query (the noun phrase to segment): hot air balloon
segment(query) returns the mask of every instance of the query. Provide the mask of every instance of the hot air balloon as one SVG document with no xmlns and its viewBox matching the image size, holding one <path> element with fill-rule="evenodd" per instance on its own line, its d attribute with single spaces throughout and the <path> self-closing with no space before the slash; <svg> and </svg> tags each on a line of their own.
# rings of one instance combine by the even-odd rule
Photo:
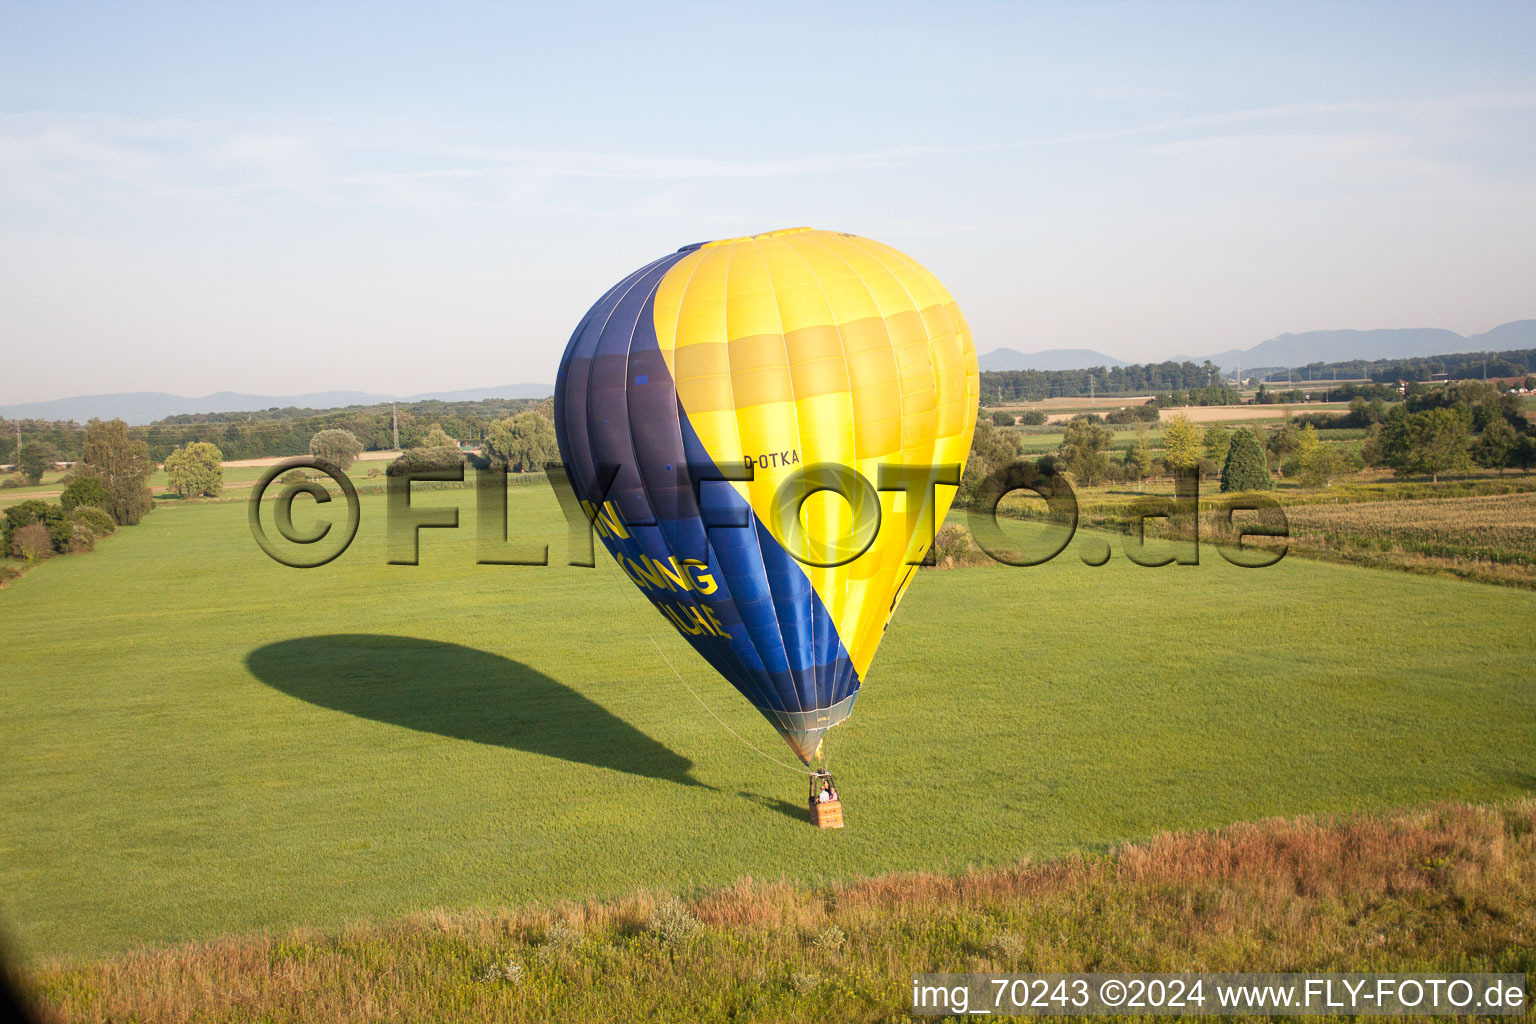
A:
<svg viewBox="0 0 1536 1024">
<path fill-rule="evenodd" d="M 622 279 L 587 312 L 568 343 L 558 370 L 554 409 L 559 450 L 572 487 L 617 566 L 706 660 L 769 720 L 803 763 L 812 764 L 827 730 L 848 718 L 882 635 L 953 499 L 974 430 L 979 397 L 977 359 L 968 327 L 952 297 L 932 274 L 899 251 L 865 238 L 832 231 L 795 228 L 683 247 Z"/>
</svg>

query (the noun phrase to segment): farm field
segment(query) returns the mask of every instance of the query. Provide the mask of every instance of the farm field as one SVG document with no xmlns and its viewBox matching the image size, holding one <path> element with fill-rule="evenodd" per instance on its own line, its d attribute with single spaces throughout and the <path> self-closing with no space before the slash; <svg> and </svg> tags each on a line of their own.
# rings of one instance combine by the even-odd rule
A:
<svg viewBox="0 0 1536 1024">
<path fill-rule="evenodd" d="M 268 561 L 250 537 L 243 502 L 167 504 L 85 556 L 50 560 L 0 592 L 7 645 L 0 666 L 0 743 L 7 752 L 8 784 L 0 797 L 0 919 L 14 953 L 31 962 L 237 933 L 382 919 L 436 906 L 459 910 L 727 884 L 743 876 L 816 882 L 904 870 L 953 870 L 1092 850 L 1155 833 L 1265 817 L 1516 796 L 1536 785 L 1536 684 L 1529 670 L 1536 593 L 1296 559 L 1249 571 L 1209 556 L 1198 566 L 1141 569 L 1116 553 L 1103 568 L 1086 567 L 1072 549 L 1044 567 L 924 571 L 898 613 L 851 721 L 828 738 L 851 827 L 820 834 L 802 818 L 803 778 L 745 748 L 698 705 L 651 647 L 651 635 L 720 717 L 775 757 L 788 757 L 756 712 L 709 672 L 612 570 L 564 567 L 564 523 L 547 488 L 511 489 L 512 529 L 554 538 L 552 567 L 476 566 L 473 496 L 466 490 L 424 491 L 416 505 L 460 505 L 461 529 L 422 531 L 420 566 L 387 566 L 383 497 L 365 494 L 358 542 L 330 566 L 302 572 Z"/>
<path fill-rule="evenodd" d="M 1419 561 L 1427 566 L 1487 575 L 1536 585 L 1536 492 L 1519 494 L 1418 500 L 1407 506 L 1390 502 L 1297 505 L 1287 508 L 1292 544 L 1302 549 L 1315 548 L 1361 559 Z"/>
<path fill-rule="evenodd" d="M 1191 406 L 1181 408 L 1160 410 L 1160 418 L 1165 421 L 1172 415 L 1181 414 L 1198 423 L 1230 423 L 1260 421 L 1283 421 L 1302 413 L 1340 413 L 1348 411 L 1348 403 L 1332 402 L 1310 402 L 1291 405 Z"/>
</svg>

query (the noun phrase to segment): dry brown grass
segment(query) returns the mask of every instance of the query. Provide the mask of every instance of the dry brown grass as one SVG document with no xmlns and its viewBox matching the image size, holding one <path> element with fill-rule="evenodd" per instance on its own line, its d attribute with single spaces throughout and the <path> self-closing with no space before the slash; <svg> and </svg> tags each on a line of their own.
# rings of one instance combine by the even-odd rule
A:
<svg viewBox="0 0 1536 1024">
<path fill-rule="evenodd" d="M 670 1020 L 903 1021 L 912 973 L 931 970 L 1536 971 L 1536 799 L 1501 805 L 1445 805 L 1387 815 L 1264 821 L 1208 833 L 1161 835 L 1099 855 L 960 874 L 908 873 L 819 888 L 747 879 L 687 902 L 643 892 L 617 901 L 456 914 L 437 912 L 336 933 L 305 931 L 143 951 L 101 962 L 42 966 L 25 979 L 48 1021 Z"/>
</svg>

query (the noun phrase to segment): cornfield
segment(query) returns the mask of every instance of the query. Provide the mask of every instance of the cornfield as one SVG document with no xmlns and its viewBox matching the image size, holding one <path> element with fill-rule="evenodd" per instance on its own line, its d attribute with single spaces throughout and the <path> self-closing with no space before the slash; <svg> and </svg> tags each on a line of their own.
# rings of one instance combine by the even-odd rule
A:
<svg viewBox="0 0 1536 1024">
<path fill-rule="evenodd" d="M 1536 568 L 1536 493 L 1514 495 L 1421 500 L 1412 502 L 1378 502 L 1335 505 L 1292 506 L 1286 510 L 1293 537 L 1319 541 L 1334 548 L 1356 548 L 1387 553 L 1401 551 L 1433 557 L 1464 559 Z"/>
</svg>

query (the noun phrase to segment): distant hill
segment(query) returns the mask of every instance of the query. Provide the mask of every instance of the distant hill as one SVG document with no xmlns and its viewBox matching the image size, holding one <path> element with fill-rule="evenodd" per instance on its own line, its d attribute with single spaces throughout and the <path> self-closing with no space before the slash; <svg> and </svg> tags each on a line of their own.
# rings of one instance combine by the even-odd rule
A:
<svg viewBox="0 0 1536 1024">
<path fill-rule="evenodd" d="M 131 425 L 144 425 L 173 415 L 219 412 L 241 412 L 290 407 L 316 409 L 339 408 L 354 405 L 372 405 L 392 401 L 409 402 L 432 401 L 477 401 L 490 398 L 544 398 L 554 393 L 551 385 L 527 383 L 505 386 L 402 396 L 395 396 L 349 391 L 335 391 L 284 396 L 258 395 L 223 392 L 192 398 L 167 393 L 145 392 L 82 396 L 0 407 L 0 414 L 8 418 L 85 421 L 93 417 L 122 419 Z"/>
<path fill-rule="evenodd" d="M 1173 357 L 1176 362 L 1187 358 L 1208 359 L 1226 371 L 1304 366 L 1312 363 L 1418 357 L 1486 350 L 1510 350 L 1536 347 L 1536 318 L 1505 323 L 1479 335 L 1463 336 L 1450 330 L 1429 328 L 1318 331 L 1282 334 L 1247 349 L 1235 349 L 1204 357 Z"/>
<path fill-rule="evenodd" d="M 1041 370 L 1069 370 L 1102 366 L 1109 367 L 1130 365 L 1123 361 L 1093 350 L 1085 349 L 1054 349 L 1031 353 L 1025 353 L 1009 348 L 999 348 L 980 356 L 978 361 L 980 371 Z"/>
</svg>

